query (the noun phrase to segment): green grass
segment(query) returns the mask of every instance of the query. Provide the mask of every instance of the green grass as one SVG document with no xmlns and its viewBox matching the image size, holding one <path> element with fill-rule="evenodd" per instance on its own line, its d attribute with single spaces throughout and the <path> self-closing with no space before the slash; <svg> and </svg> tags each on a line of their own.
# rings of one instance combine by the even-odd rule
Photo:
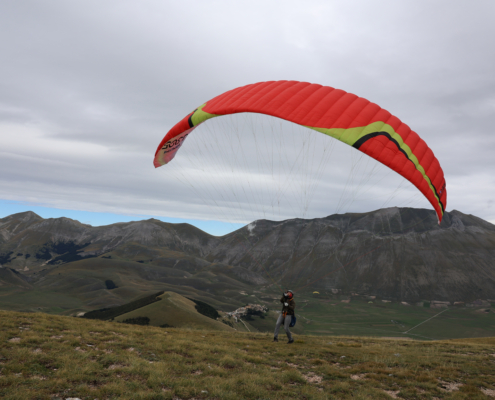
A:
<svg viewBox="0 0 495 400">
<path fill-rule="evenodd" d="M 0 308 L 15 311 L 29 311 L 33 312 L 40 311 L 52 314 L 63 314 L 66 312 L 73 312 L 73 310 L 83 307 L 83 302 L 69 293 L 62 293 L 54 291 L 36 289 L 25 291 L 13 288 L 0 288 Z"/>
<path fill-rule="evenodd" d="M 0 312 L 0 398 L 8 400 L 19 399 L 50 399 L 75 397 L 83 399 L 281 399 L 389 399 L 393 396 L 405 399 L 487 399 L 489 394 L 495 394 L 495 338 L 457 340 L 430 342 L 351 337 L 313 336 L 298 336 L 292 345 L 271 342 L 271 335 L 256 333 L 220 332 L 139 326 L 35 313 Z"/>
<path fill-rule="evenodd" d="M 326 300 L 300 297 L 295 313 L 301 316 L 297 322 L 302 324 L 304 334 L 352 335 L 361 336 L 394 337 L 400 336 L 425 340 L 491 336 L 495 335 L 495 314 L 492 310 L 486 313 L 474 308 L 457 308 L 453 307 L 448 309 L 428 308 L 417 306 L 407 306 L 397 303 L 383 303 L 375 300 L 372 305 L 365 300 L 352 299 L 350 303 L 342 303 L 339 299 Z"/>
</svg>

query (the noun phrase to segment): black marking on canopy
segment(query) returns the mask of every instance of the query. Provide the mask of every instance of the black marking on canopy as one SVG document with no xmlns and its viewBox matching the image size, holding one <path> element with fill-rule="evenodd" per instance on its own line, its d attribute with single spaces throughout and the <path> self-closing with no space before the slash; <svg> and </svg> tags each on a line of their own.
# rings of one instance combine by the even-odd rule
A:
<svg viewBox="0 0 495 400">
<path fill-rule="evenodd" d="M 197 110 L 196 108 L 190 115 L 188 119 L 188 123 L 190 128 L 193 128 L 194 126 L 193 122 L 192 121 L 192 117 Z"/>
<path fill-rule="evenodd" d="M 398 150 L 410 161 L 412 162 L 407 153 L 402 149 L 397 141 L 387 132 L 382 131 L 380 132 L 376 132 L 370 133 L 362 137 L 353 144 L 353 148 L 359 149 L 361 145 L 362 145 L 368 140 L 378 136 L 384 136 L 386 137 L 397 146 Z M 442 214 L 445 212 L 443 203 L 440 200 L 440 196 L 437 191 L 435 186 L 431 182 L 430 178 L 426 175 L 430 181 L 431 186 L 434 191 L 439 203 L 442 210 Z"/>
</svg>

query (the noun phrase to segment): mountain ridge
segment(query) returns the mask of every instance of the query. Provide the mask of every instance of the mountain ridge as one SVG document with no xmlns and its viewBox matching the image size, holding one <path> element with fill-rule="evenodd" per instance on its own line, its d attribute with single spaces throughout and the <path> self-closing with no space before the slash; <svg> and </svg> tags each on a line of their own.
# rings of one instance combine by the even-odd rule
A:
<svg viewBox="0 0 495 400">
<path fill-rule="evenodd" d="M 476 217 L 455 210 L 445 213 L 442 223 L 438 224 L 434 211 L 419 209 L 393 207 L 364 213 L 335 214 L 322 218 L 275 221 L 260 219 L 224 236 L 215 237 L 189 224 L 172 224 L 153 219 L 94 227 L 66 218 L 44 219 L 32 212 L 19 213 L 0 219 L 0 264 L 25 275 L 27 282 L 36 286 L 47 273 L 54 280 L 53 271 L 57 268 L 68 270 L 77 260 L 112 258 L 117 269 L 120 262 L 142 263 L 134 268 L 153 268 L 155 278 L 183 285 L 182 279 L 188 279 L 195 289 L 207 290 L 204 279 L 230 280 L 239 286 L 290 287 L 295 290 L 312 290 L 350 295 L 354 293 L 378 296 L 388 299 L 406 301 L 426 300 L 469 301 L 475 298 L 495 298 L 495 225 Z M 214 276 L 205 279 L 207 269 Z M 181 272 L 185 278 L 177 278 Z M 190 280 L 197 275 L 195 283 Z"/>
</svg>

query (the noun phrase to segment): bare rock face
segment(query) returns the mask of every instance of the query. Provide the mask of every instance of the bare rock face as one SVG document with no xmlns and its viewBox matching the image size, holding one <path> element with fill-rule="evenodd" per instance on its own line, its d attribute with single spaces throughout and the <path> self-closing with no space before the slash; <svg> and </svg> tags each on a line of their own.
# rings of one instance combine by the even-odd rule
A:
<svg viewBox="0 0 495 400">
<path fill-rule="evenodd" d="M 478 298 L 490 298 L 495 291 L 495 226 L 476 217 L 455 211 L 446 214 L 440 227 L 433 211 L 404 208 L 390 208 L 362 214 L 333 215 L 326 218 L 310 220 L 295 219 L 281 222 L 257 221 L 223 238 L 223 242 L 208 255 L 208 260 L 241 266 L 258 272 L 264 276 L 270 275 L 285 287 L 297 289 L 306 288 L 322 291 L 340 290 L 344 293 L 354 292 L 398 300 L 409 300 L 432 299 L 454 301 L 471 301 Z"/>
<path fill-rule="evenodd" d="M 439 227 L 434 211 L 408 208 L 389 208 L 367 213 L 351 213 L 310 220 L 296 219 L 278 222 L 260 219 L 224 237 L 214 237 L 188 224 L 171 224 L 152 219 L 145 221 L 122 223 L 99 227 L 92 227 L 67 218 L 43 219 L 30 211 L 0 219 L 0 264 L 17 271 L 25 271 L 34 282 L 42 270 L 87 257 L 111 257 L 104 254 L 117 254 L 123 259 L 136 261 L 153 259 L 154 264 L 164 268 L 194 273 L 207 267 L 219 274 L 225 274 L 253 285 L 275 284 L 295 290 L 313 290 L 330 293 L 357 294 L 410 302 L 428 300 L 470 303 L 478 299 L 495 298 L 495 226 L 479 218 L 456 211 L 446 213 Z"/>
</svg>

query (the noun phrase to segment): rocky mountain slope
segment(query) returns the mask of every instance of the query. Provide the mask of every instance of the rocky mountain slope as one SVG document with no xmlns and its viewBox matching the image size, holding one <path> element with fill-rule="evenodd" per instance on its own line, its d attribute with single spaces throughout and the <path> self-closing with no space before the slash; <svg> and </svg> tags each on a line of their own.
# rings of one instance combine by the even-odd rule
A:
<svg viewBox="0 0 495 400">
<path fill-rule="evenodd" d="M 346 293 L 366 293 L 392 299 L 410 300 L 429 299 L 442 299 L 452 301 L 470 301 L 474 297 L 495 298 L 495 226 L 476 217 L 456 211 L 446 213 L 440 227 L 432 211 L 406 208 L 390 208 L 362 214 L 333 215 L 326 218 L 309 220 L 296 219 L 281 222 L 257 221 L 226 237 L 207 255 L 207 260 L 240 266 L 280 281 L 287 287 L 321 290 L 339 290 Z"/>
<path fill-rule="evenodd" d="M 12 272 L 0 274 L 0 286 L 31 287 L 78 287 L 73 277 L 85 270 L 84 287 L 107 293 L 104 301 L 108 301 L 109 288 L 101 271 L 111 268 L 116 293 L 129 283 L 116 272 L 120 267 L 141 284 L 152 282 L 207 291 L 226 298 L 248 287 L 289 287 L 297 291 L 317 291 L 345 295 L 357 294 L 379 296 L 385 299 L 406 301 L 427 300 L 470 301 L 477 299 L 495 298 L 495 226 L 476 217 L 456 211 L 446 213 L 440 227 L 433 211 L 407 208 L 389 208 L 361 214 L 345 214 L 310 220 L 296 219 L 279 222 L 259 220 L 223 237 L 214 237 L 188 224 L 169 224 L 154 219 L 99 227 L 92 227 L 67 218 L 44 219 L 31 212 L 15 214 L 0 220 L 0 265 Z"/>
</svg>

